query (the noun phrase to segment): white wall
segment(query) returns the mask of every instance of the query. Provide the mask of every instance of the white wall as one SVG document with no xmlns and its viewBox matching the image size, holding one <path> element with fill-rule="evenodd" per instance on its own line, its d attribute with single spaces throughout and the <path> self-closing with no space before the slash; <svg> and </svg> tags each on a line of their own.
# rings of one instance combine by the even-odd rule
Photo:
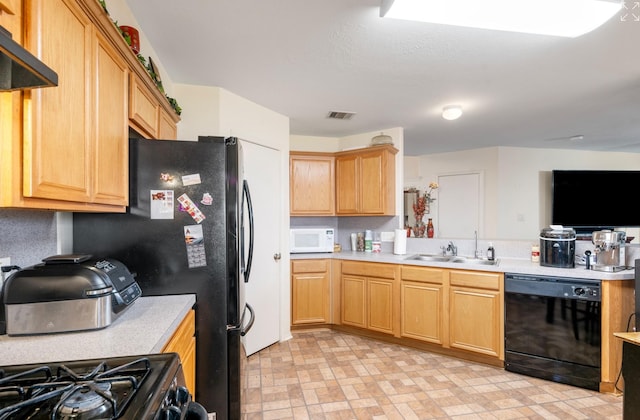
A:
<svg viewBox="0 0 640 420">
<path fill-rule="evenodd" d="M 484 238 L 529 240 L 537 238 L 541 229 L 550 223 L 550 172 L 554 169 L 607 169 L 640 170 L 640 159 L 638 154 L 633 153 L 576 151 L 570 150 L 497 147 L 419 156 L 419 174 L 416 180 L 414 171 L 412 179 L 408 179 L 404 186 L 423 189 L 439 175 L 469 171 L 483 171 L 485 184 Z M 630 185 L 630 193 L 635 188 Z M 632 232 L 637 239 L 639 234 Z M 437 213 L 432 215 L 437 219 Z"/>
<path fill-rule="evenodd" d="M 140 25 L 124 0 L 108 0 L 106 3 L 107 9 L 112 20 L 120 26 L 130 26 L 135 28 L 139 31 L 140 45 L 140 53 L 148 62 L 151 57 L 159 73 L 163 88 L 168 95 L 173 97 L 173 83 L 171 77 L 166 71 L 159 59 L 157 54 L 143 32 L 140 29 Z M 181 107 L 181 103 L 178 99 L 178 103 Z"/>
<path fill-rule="evenodd" d="M 280 151 L 281 184 L 273 187 L 280 189 L 281 203 L 274 203 L 280 206 L 281 224 L 280 243 L 281 250 L 280 283 L 280 340 L 291 339 L 290 324 L 290 282 L 289 231 L 289 118 L 250 101 L 222 88 L 175 84 L 174 89 L 183 109 L 182 120 L 178 126 L 178 139 L 196 140 L 199 135 L 232 136 Z"/>
</svg>

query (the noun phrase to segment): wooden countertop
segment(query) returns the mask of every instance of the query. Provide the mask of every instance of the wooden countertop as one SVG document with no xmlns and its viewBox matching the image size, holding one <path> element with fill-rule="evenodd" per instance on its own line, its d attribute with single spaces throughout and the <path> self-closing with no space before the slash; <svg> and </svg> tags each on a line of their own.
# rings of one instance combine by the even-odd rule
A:
<svg viewBox="0 0 640 420">
<path fill-rule="evenodd" d="M 178 327 L 180 323 L 195 303 L 195 294 L 179 295 L 140 297 L 120 316 L 109 326 L 103 329 L 80 332 L 22 336 L 0 335 L 0 366 L 35 363 L 140 355 L 159 353 Z"/>
<path fill-rule="evenodd" d="M 640 345 L 640 332 L 618 332 L 613 334 L 614 336 L 622 339 L 623 340 L 633 344 Z"/>
</svg>

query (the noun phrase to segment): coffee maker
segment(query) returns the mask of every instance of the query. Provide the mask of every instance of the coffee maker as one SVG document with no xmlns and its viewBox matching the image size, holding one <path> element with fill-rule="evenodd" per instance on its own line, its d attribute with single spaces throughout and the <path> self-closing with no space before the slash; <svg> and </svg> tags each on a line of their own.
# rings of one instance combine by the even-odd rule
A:
<svg viewBox="0 0 640 420">
<path fill-rule="evenodd" d="M 621 231 L 602 230 L 600 231 L 594 231 L 592 235 L 592 242 L 595 246 L 595 262 L 592 266 L 592 269 L 598 271 L 606 271 L 611 272 L 620 271 L 626 269 L 625 258 L 625 249 L 626 233 Z"/>
</svg>

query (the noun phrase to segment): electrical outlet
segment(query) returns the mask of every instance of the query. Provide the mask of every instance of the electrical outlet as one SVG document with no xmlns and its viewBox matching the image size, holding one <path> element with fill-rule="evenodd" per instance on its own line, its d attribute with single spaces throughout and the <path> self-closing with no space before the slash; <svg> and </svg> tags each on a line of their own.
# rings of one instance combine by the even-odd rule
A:
<svg viewBox="0 0 640 420">
<path fill-rule="evenodd" d="M 4 257 L 0 258 L 0 267 L 3 266 L 10 266 L 11 264 L 11 258 L 9 257 Z"/>
</svg>

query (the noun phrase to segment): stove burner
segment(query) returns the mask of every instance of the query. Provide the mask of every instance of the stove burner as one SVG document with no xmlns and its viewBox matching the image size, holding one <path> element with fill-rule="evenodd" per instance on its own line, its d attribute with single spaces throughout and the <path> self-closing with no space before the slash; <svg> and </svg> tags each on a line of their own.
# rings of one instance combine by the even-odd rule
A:
<svg viewBox="0 0 640 420">
<path fill-rule="evenodd" d="M 48 366 L 43 366 L 21 372 L 2 378 L 5 372 L 0 371 L 0 420 L 9 419 L 48 419 L 52 420 L 115 419 L 120 417 L 151 370 L 149 359 L 143 357 L 110 369 L 104 360 L 96 365 L 70 367 L 63 364 L 58 366 L 55 375 L 52 374 L 53 369 Z"/>
<path fill-rule="evenodd" d="M 66 397 L 62 398 L 58 405 L 56 412 L 62 419 L 109 419 L 113 418 L 114 412 L 114 408 L 111 404 L 111 384 L 107 382 L 101 383 L 87 384 L 76 386 Z"/>
</svg>

